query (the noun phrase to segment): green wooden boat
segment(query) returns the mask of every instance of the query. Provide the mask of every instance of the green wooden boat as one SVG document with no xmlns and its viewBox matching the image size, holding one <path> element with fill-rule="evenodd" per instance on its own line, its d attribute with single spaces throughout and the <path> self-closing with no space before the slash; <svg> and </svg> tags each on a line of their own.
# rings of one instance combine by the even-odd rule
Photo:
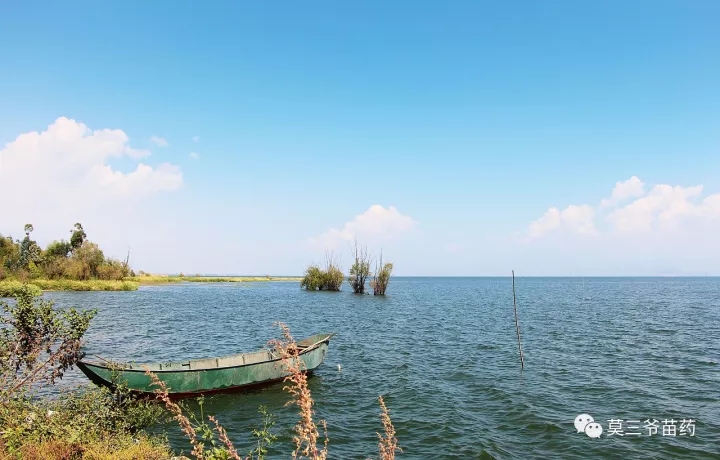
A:
<svg viewBox="0 0 720 460">
<path fill-rule="evenodd" d="M 259 351 L 229 356 L 176 362 L 145 364 L 121 364 L 106 362 L 92 362 L 84 359 L 76 363 L 81 371 L 95 384 L 113 388 L 112 380 L 113 368 L 118 372 L 118 378 L 126 383 L 129 389 L 142 394 L 151 394 L 157 387 L 151 385 L 151 380 L 145 373 L 145 366 L 167 385 L 169 394 L 174 397 L 181 397 L 235 390 L 282 380 L 288 373 L 277 352 L 273 349 L 263 349 Z M 298 358 L 303 360 L 305 369 L 310 373 L 322 364 L 327 353 L 329 341 L 336 334 L 317 334 L 297 343 L 299 350 Z"/>
</svg>

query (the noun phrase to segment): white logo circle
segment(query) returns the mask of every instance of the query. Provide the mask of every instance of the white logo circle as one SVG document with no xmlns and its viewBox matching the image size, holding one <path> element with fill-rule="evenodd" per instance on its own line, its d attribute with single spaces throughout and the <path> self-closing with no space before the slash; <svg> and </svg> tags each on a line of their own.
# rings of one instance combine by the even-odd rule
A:
<svg viewBox="0 0 720 460">
<path fill-rule="evenodd" d="M 586 425 L 594 421 L 593 417 L 588 414 L 580 414 L 575 418 L 574 425 L 578 433 L 584 432 Z"/>
<path fill-rule="evenodd" d="M 585 427 L 585 433 L 591 438 L 598 438 L 602 435 L 603 430 L 602 426 L 598 423 L 593 421 L 593 422 L 588 423 Z"/>
</svg>

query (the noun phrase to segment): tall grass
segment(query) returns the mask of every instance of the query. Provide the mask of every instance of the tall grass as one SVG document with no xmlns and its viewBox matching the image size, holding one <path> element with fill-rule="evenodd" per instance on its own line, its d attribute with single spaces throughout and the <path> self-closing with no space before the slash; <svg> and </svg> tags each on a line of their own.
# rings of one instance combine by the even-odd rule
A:
<svg viewBox="0 0 720 460">
<path fill-rule="evenodd" d="M 132 291 L 138 289 L 138 283 L 131 281 L 103 280 L 87 280 L 83 281 L 62 279 L 56 280 L 37 279 L 29 281 L 30 283 L 44 290 L 53 291 Z"/>
<path fill-rule="evenodd" d="M 139 284 L 132 281 L 89 280 L 84 281 L 61 279 L 52 280 L 44 279 L 31 279 L 24 283 L 14 280 L 6 280 L 0 281 L 0 297 L 12 297 L 19 288 L 25 284 L 31 288 L 36 295 L 40 295 L 41 291 L 132 291 L 137 290 Z"/>
<path fill-rule="evenodd" d="M 378 399 L 381 409 L 381 419 L 385 435 L 378 433 L 379 441 L 378 445 L 380 457 L 381 460 L 394 460 L 395 456 L 395 452 L 402 452 L 402 450 L 399 446 L 395 435 L 396 433 L 383 398 L 381 395 Z"/>
<path fill-rule="evenodd" d="M 316 421 L 314 406 L 315 402 L 308 385 L 307 375 L 303 360 L 299 356 L 300 350 L 288 327 L 282 323 L 277 323 L 281 331 L 282 338 L 272 340 L 268 343 L 279 356 L 287 372 L 284 389 L 291 396 L 286 405 L 295 405 L 298 409 L 298 420 L 293 429 L 294 435 L 292 439 L 295 447 L 291 454 L 292 459 L 327 460 L 329 450 L 329 439 L 325 420 Z M 182 407 L 170 398 L 166 385 L 154 374 L 146 368 L 146 373 L 157 388 L 155 392 L 158 398 L 162 401 L 178 423 L 182 431 L 188 439 L 192 448 L 191 454 L 198 460 L 217 460 L 221 459 L 246 460 L 262 460 L 267 451 L 266 446 L 274 442 L 277 437 L 268 431 L 274 422 L 269 422 L 268 414 L 261 408 L 260 412 L 264 417 L 264 429 L 252 432 L 258 439 L 258 446 L 247 456 L 243 457 L 238 454 L 237 450 L 219 421 L 212 416 L 207 417 L 214 425 L 212 431 L 204 421 L 194 421 L 184 413 Z M 384 434 L 377 433 L 379 439 L 378 446 L 379 460 L 394 460 L 396 452 L 403 452 L 398 445 L 395 429 L 384 400 L 381 395 L 378 399 L 381 410 L 380 417 Z M 322 437 L 318 425 L 322 426 L 323 432 Z M 215 441 L 215 435 L 220 442 Z"/>
<path fill-rule="evenodd" d="M 130 281 L 104 280 L 88 280 L 84 281 L 72 280 L 46 280 L 38 279 L 30 282 L 44 290 L 57 291 L 132 291 L 138 289 L 138 283 Z"/>
<path fill-rule="evenodd" d="M 298 406 L 300 418 L 294 428 L 295 434 L 293 438 L 295 449 L 292 454 L 293 458 L 300 456 L 314 460 L 326 460 L 328 453 L 328 447 L 327 426 L 324 420 L 320 420 L 325 432 L 323 448 L 318 448 L 317 443 L 320 435 L 316 424 L 313 418 L 315 414 L 313 407 L 314 401 L 307 383 L 307 375 L 304 368 L 304 361 L 298 357 L 299 349 L 288 327 L 282 323 L 277 323 L 282 332 L 282 339 L 274 339 L 269 343 L 280 356 L 283 364 L 289 374 L 284 379 L 288 384 L 283 388 L 291 395 L 291 399 L 288 403 Z"/>
</svg>

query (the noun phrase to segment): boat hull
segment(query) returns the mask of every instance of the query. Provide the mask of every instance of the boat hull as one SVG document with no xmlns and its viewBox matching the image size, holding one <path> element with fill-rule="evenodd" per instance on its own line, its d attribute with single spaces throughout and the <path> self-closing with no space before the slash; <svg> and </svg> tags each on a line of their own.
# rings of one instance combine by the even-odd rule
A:
<svg viewBox="0 0 720 460">
<path fill-rule="evenodd" d="M 179 363 L 156 364 L 148 367 L 167 386 L 169 394 L 174 397 L 180 397 L 238 390 L 279 381 L 288 375 L 287 366 L 269 350 L 255 353 L 224 358 L 217 358 Z M 152 385 L 150 377 L 145 373 L 144 365 L 135 365 L 113 370 L 112 366 L 84 361 L 76 363 L 81 370 L 94 384 L 113 388 L 113 381 L 124 382 L 130 390 L 143 394 L 153 393 L 157 387 Z M 325 340 L 315 344 L 310 348 L 302 351 L 296 359 L 302 359 L 303 363 L 302 368 L 310 373 L 323 363 L 328 350 L 329 335 Z M 261 353 L 267 353 L 265 359 L 259 362 L 245 362 L 264 357 Z M 223 361 L 230 364 L 238 363 L 234 365 L 222 365 Z M 115 371 L 117 380 L 112 379 Z M 214 363 L 217 367 L 208 367 Z"/>
</svg>

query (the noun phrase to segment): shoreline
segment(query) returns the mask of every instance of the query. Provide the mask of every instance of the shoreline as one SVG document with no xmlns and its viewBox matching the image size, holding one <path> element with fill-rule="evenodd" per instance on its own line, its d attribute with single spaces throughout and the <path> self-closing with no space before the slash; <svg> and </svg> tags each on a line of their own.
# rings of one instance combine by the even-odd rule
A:
<svg viewBox="0 0 720 460">
<path fill-rule="evenodd" d="M 185 282 L 225 283 L 254 282 L 300 282 L 303 277 L 292 277 L 252 276 L 227 276 L 179 275 L 142 275 L 124 279 L 142 285 L 169 284 L 175 284 Z"/>
<path fill-rule="evenodd" d="M 169 284 L 180 284 L 186 282 L 226 283 L 273 282 L 300 282 L 301 277 L 273 277 L 269 276 L 261 277 L 215 277 L 193 276 L 145 275 L 141 276 L 129 277 L 122 280 L 72 280 L 64 279 L 54 280 L 41 278 L 28 280 L 24 282 L 13 279 L 0 280 L 0 297 L 12 297 L 23 284 L 27 284 L 42 292 L 75 291 L 135 291 L 141 286 L 147 286 Z"/>
</svg>

